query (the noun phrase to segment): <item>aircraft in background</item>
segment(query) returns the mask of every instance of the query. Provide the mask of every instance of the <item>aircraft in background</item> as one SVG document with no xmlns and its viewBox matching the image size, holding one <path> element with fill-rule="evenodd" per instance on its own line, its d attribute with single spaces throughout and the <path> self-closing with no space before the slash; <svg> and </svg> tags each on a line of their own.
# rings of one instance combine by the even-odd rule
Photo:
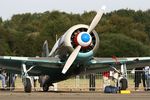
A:
<svg viewBox="0 0 150 100">
<path fill-rule="evenodd" d="M 104 6 L 97 14 L 94 18 L 90 25 L 90 26 L 82 24 L 75 25 L 73 26 L 62 35 L 55 44 L 50 53 L 49 54 L 48 45 L 46 41 L 44 44 L 44 54 L 43 52 L 44 57 L 26 57 L 4 56 L 0 56 L 0 66 L 1 66 L 11 72 L 15 73 L 19 73 L 21 72 L 25 92 L 31 92 L 32 88 L 32 84 L 31 76 L 35 76 L 46 75 L 48 76 L 45 81 L 43 85 L 43 91 L 48 91 L 49 87 L 50 86 L 54 83 L 65 80 L 71 77 L 71 76 L 75 76 L 81 74 L 94 73 L 106 71 L 113 69 L 116 70 L 121 68 L 126 69 L 126 66 L 128 69 L 132 69 L 136 67 L 141 67 L 145 65 L 150 65 L 150 57 L 139 57 L 121 58 L 117 58 L 117 61 L 111 58 L 97 58 L 93 56 L 96 52 L 99 46 L 99 38 L 97 33 L 94 29 L 100 20 L 102 16 L 104 11 Z M 126 89 L 127 87 L 127 78 L 123 76 L 124 77 L 120 77 L 120 88 L 122 89 Z M 121 73 L 124 74 L 124 72 Z M 97 51 L 100 52 L 102 51 Z"/>
</svg>

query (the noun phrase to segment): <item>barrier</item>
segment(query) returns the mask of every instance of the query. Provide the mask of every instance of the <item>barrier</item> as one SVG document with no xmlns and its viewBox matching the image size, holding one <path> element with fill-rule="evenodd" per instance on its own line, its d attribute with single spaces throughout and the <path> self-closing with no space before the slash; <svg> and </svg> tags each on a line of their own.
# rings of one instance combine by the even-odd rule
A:
<svg viewBox="0 0 150 100">
<path fill-rule="evenodd" d="M 93 89 L 96 91 L 103 91 L 103 82 L 102 73 L 97 73 L 96 75 L 95 73 L 94 79 L 95 77 L 95 81 L 94 85 L 96 85 L 91 87 L 89 80 L 90 79 L 90 75 L 82 75 L 70 78 L 70 79 L 63 81 L 57 83 L 56 86 L 57 88 L 53 89 L 57 91 L 57 90 L 60 91 L 89 91 L 90 89 L 94 90 Z M 133 74 L 131 70 L 129 70 L 127 71 L 128 75 L 127 73 L 128 83 L 128 89 L 132 91 L 134 91 L 134 85 L 135 87 L 134 80 L 134 72 Z M 24 90 L 23 87 L 23 86 L 20 76 L 18 76 L 15 83 L 16 85 L 16 87 L 15 88 L 20 90 Z M 37 81 L 37 87 L 35 87 L 35 90 L 41 90 L 39 83 Z M 111 85 L 114 86 L 116 84 L 113 78 L 112 77 Z M 144 89 L 142 85 L 142 82 L 139 87 L 139 90 L 143 91 Z M 0 86 L 1 88 L 1 84 L 0 82 Z M 1 79 L 0 81 L 1 83 Z"/>
</svg>

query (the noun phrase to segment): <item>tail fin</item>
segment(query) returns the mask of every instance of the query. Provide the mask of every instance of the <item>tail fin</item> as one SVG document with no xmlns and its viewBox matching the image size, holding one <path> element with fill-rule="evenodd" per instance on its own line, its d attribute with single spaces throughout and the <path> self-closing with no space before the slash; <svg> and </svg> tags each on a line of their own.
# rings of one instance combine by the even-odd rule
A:
<svg viewBox="0 0 150 100">
<path fill-rule="evenodd" d="M 49 54 L 48 43 L 46 39 L 45 42 L 44 42 L 42 50 L 43 50 L 42 53 L 42 57 L 48 57 Z"/>
</svg>

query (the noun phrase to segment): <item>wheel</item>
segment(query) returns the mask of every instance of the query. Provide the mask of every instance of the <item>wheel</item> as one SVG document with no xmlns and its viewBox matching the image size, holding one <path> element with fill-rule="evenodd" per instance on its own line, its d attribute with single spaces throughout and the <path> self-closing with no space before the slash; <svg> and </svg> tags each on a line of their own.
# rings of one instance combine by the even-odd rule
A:
<svg viewBox="0 0 150 100">
<path fill-rule="evenodd" d="M 49 85 L 48 84 L 44 84 L 43 87 L 43 91 L 46 92 L 49 90 Z"/>
<path fill-rule="evenodd" d="M 30 93 L 32 89 L 32 87 L 31 82 L 29 78 L 26 78 L 25 81 L 26 83 L 24 87 L 24 91 L 28 93 Z"/>
<path fill-rule="evenodd" d="M 128 88 L 128 84 L 127 79 L 123 78 L 120 80 L 120 90 L 126 90 Z"/>
</svg>

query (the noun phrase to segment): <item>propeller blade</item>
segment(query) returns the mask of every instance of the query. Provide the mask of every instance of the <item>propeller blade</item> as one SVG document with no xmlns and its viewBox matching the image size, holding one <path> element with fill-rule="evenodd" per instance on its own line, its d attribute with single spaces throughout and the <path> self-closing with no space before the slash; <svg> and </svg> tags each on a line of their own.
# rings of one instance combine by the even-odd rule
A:
<svg viewBox="0 0 150 100">
<path fill-rule="evenodd" d="M 63 74 L 65 74 L 72 64 L 76 58 L 81 48 L 81 46 L 79 44 L 76 48 L 71 54 L 66 62 L 66 63 L 62 71 Z"/>
<path fill-rule="evenodd" d="M 100 20 L 103 14 L 106 7 L 104 6 L 99 10 L 101 11 L 98 11 L 96 15 L 92 21 L 89 28 L 88 27 L 87 33 L 90 33 L 96 26 Z"/>
</svg>

